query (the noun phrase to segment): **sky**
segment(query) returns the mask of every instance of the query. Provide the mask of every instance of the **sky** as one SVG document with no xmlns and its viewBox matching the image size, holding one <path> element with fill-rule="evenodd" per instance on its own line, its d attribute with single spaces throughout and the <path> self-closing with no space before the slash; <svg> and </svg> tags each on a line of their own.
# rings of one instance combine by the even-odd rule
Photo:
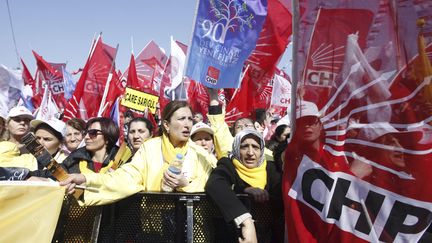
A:
<svg viewBox="0 0 432 243">
<path fill-rule="evenodd" d="M 18 64 L 8 12 L 7 3 L 9 4 L 15 38 L 19 55 L 24 61 L 33 75 L 36 69 L 35 59 L 31 51 L 34 50 L 48 62 L 61 63 L 67 62 L 67 71 L 75 71 L 85 65 L 93 38 L 102 31 L 103 42 L 114 47 L 119 43 L 119 48 L 116 60 L 117 68 L 123 71 L 128 67 L 132 48 L 136 56 L 148 42 L 153 40 L 169 54 L 170 50 L 170 36 L 189 46 L 197 0 L 129 0 L 125 1 L 103 0 L 78 0 L 70 1 L 48 0 L 0 0 L 0 28 L 2 33 L 0 37 L 0 63 L 11 68 L 16 68 Z M 283 58 L 279 66 L 286 66 L 288 58 Z"/>
</svg>

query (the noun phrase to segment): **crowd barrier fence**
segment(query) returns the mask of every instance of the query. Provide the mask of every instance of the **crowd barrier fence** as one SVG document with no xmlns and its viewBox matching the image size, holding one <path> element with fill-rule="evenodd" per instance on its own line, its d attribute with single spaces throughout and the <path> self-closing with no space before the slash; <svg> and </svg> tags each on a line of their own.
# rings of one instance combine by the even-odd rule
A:
<svg viewBox="0 0 432 243">
<path fill-rule="evenodd" d="M 225 222 L 218 208 L 202 193 L 177 193 L 141 192 L 113 204 L 104 206 L 97 206 L 83 207 L 79 206 L 75 199 L 69 196 L 65 198 L 53 239 L 53 242 L 155 242 L 168 243 L 189 242 L 201 243 L 238 242 L 237 238 L 240 231 Z M 283 242 L 284 228 L 283 211 L 276 209 L 268 203 L 254 203 L 245 195 L 237 195 L 249 209 L 254 219 L 259 242 Z"/>
</svg>

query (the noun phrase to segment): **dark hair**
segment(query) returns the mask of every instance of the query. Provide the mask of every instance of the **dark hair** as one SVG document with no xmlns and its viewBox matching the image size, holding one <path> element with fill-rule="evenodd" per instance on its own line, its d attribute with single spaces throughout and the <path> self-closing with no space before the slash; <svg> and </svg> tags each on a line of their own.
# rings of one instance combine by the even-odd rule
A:
<svg viewBox="0 0 432 243">
<path fill-rule="evenodd" d="M 149 130 L 150 134 L 153 134 L 154 127 L 152 123 L 146 118 L 142 117 L 137 117 L 133 118 L 130 122 L 129 120 L 128 126 L 128 129 L 127 134 L 129 134 L 129 131 L 132 123 L 137 122 L 141 122 L 145 123 L 147 129 Z"/>
<path fill-rule="evenodd" d="M 170 101 L 165 107 L 162 113 L 162 122 L 166 120 L 167 121 L 169 122 L 174 112 L 181 108 L 186 107 L 190 109 L 192 113 L 192 109 L 188 102 L 184 101 L 174 100 L 175 101 Z M 167 134 L 167 132 L 164 126 L 162 124 L 162 132 L 166 134 Z"/>
<path fill-rule="evenodd" d="M 73 118 L 69 120 L 66 123 L 67 126 L 70 126 L 79 131 L 81 131 L 85 130 L 86 126 L 86 122 L 83 120 L 79 118 Z"/>
<path fill-rule="evenodd" d="M 134 114 L 131 110 L 127 110 L 124 115 L 125 118 L 134 118 Z"/>
<path fill-rule="evenodd" d="M 283 134 L 285 130 L 288 126 L 289 125 L 284 124 L 280 124 L 282 125 L 277 126 L 273 135 L 273 136 L 275 139 Z"/>
<path fill-rule="evenodd" d="M 47 131 L 53 135 L 61 142 L 62 142 L 64 138 L 62 134 L 61 133 L 57 131 L 46 123 L 42 123 L 35 127 L 34 132 L 35 134 L 39 129 L 43 129 Z"/>
<path fill-rule="evenodd" d="M 119 138 L 119 130 L 114 121 L 109 118 L 101 117 L 95 117 L 97 118 L 92 118 L 88 121 L 86 126 L 86 130 L 94 123 L 99 122 L 100 124 L 102 133 L 104 137 L 108 142 L 107 146 L 107 150 L 111 150 Z"/>
<path fill-rule="evenodd" d="M 266 120 L 266 114 L 267 114 L 265 109 L 261 108 L 259 108 L 255 110 L 255 121 L 257 122 L 261 125 L 263 125 L 265 120 Z"/>
</svg>

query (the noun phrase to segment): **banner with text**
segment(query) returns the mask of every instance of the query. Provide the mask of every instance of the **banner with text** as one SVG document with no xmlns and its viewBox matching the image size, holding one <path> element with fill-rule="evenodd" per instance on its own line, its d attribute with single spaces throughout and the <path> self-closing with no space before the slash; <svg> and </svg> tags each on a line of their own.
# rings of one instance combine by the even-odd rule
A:
<svg viewBox="0 0 432 243">
<path fill-rule="evenodd" d="M 199 2 L 198 12 L 196 17 L 192 41 L 186 69 L 186 76 L 193 80 L 199 81 L 208 87 L 217 88 L 239 88 L 239 77 L 243 67 L 244 62 L 255 47 L 260 32 L 267 14 L 267 0 L 254 1 L 232 0 L 222 0 L 206 1 L 204 0 Z"/>
<path fill-rule="evenodd" d="M 159 101 L 159 97 L 151 94 L 146 93 L 136 90 L 130 88 L 126 88 L 126 91 L 124 97 L 121 101 L 121 105 L 140 111 L 144 111 L 147 107 L 151 113 L 155 115 L 156 109 L 156 105 Z"/>
</svg>

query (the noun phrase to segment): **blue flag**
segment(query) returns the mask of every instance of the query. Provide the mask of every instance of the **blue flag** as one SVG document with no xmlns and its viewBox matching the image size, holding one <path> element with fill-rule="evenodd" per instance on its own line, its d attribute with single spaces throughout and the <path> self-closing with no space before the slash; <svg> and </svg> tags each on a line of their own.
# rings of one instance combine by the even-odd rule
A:
<svg viewBox="0 0 432 243">
<path fill-rule="evenodd" d="M 63 77 L 65 91 L 64 89 L 64 96 L 66 100 L 69 100 L 72 96 L 75 89 L 76 83 L 73 79 L 71 74 L 70 73 L 66 71 L 66 69 L 62 67 Z"/>
<path fill-rule="evenodd" d="M 239 78 L 245 61 L 255 48 L 258 37 L 264 23 L 267 13 L 267 0 L 200 0 L 194 28 L 193 36 L 187 63 L 186 74 L 190 79 L 200 82 L 207 87 L 216 88 L 239 88 Z"/>
</svg>

